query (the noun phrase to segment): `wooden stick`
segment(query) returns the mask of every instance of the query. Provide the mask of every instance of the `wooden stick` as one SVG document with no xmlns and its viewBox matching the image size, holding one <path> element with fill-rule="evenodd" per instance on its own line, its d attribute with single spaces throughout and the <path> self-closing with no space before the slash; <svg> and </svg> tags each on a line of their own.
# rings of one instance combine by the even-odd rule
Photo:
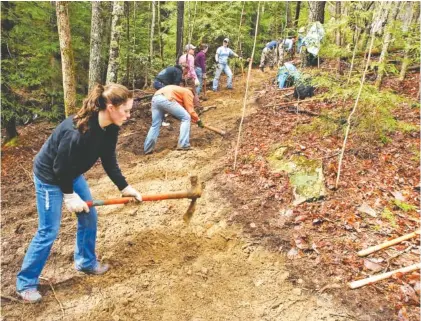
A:
<svg viewBox="0 0 421 321">
<path fill-rule="evenodd" d="M 54 296 L 60 307 L 62 313 L 62 317 L 66 316 L 65 315 L 65 312 L 62 304 L 60 300 L 58 299 L 55 291 L 51 281 L 49 279 L 42 277 L 40 277 L 38 278 L 44 280 L 48 282 L 52 290 Z"/>
<path fill-rule="evenodd" d="M 421 269 L 421 263 L 417 263 L 403 268 L 373 276 L 370 277 L 365 279 L 355 281 L 348 283 L 348 285 L 351 289 L 355 289 L 366 285 L 369 284 L 375 283 L 375 282 L 389 278 L 394 274 L 399 273 L 406 273 Z"/>
<path fill-rule="evenodd" d="M 418 235 L 420 235 L 420 230 L 418 230 L 418 231 L 410 233 L 394 239 L 385 242 L 378 245 L 367 248 L 358 252 L 358 256 L 364 256 L 368 255 L 372 253 L 391 246 L 399 243 L 406 240 L 413 238 Z"/>
</svg>

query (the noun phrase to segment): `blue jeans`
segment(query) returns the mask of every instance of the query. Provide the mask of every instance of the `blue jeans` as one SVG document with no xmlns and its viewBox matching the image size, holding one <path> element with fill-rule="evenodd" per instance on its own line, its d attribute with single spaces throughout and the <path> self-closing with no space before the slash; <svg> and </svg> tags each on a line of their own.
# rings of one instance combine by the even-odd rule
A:
<svg viewBox="0 0 421 321">
<path fill-rule="evenodd" d="M 17 276 L 16 287 L 19 292 L 28 289 L 37 288 L 39 281 L 39 277 L 45 265 L 51 250 L 53 244 L 59 232 L 62 210 L 63 194 L 59 186 L 47 184 L 41 181 L 34 174 L 34 179 L 36 194 L 36 200 L 38 215 L 38 229 L 28 248 L 20 271 Z M 78 222 L 77 226 L 76 241 L 74 256 L 75 265 L 78 270 L 82 269 L 87 270 L 95 268 L 97 263 L 95 251 L 97 228 L 97 211 L 92 206 L 89 213 L 77 213 L 77 218 Z M 73 184 L 74 191 L 84 200 L 91 200 L 92 198 L 88 185 L 84 177 L 82 175 L 74 179 Z"/>
<path fill-rule="evenodd" d="M 199 96 L 201 91 L 202 90 L 203 82 L 203 75 L 202 68 L 200 67 L 196 67 L 195 70 L 197 76 L 200 83 L 200 84 L 197 88 L 196 86 L 196 91 Z"/>
<path fill-rule="evenodd" d="M 186 148 L 190 146 L 189 140 L 190 132 L 191 115 L 179 104 L 175 101 L 171 101 L 167 99 L 164 95 L 158 95 L 153 97 L 152 102 L 152 124 L 150 128 L 144 143 L 144 152 L 149 153 L 153 152 L 155 146 L 159 135 L 161 125 L 165 114 L 167 113 L 172 115 L 181 121 L 179 138 L 178 143 L 178 147 Z"/>
<path fill-rule="evenodd" d="M 164 85 L 166 84 L 164 84 L 158 80 L 155 79 L 153 85 L 156 90 L 158 90 L 166 86 Z"/>
<path fill-rule="evenodd" d="M 213 82 L 213 89 L 215 92 L 218 88 L 219 79 L 222 72 L 223 71 L 227 76 L 227 88 L 232 88 L 232 74 L 231 70 L 228 65 L 229 64 L 221 64 L 219 63 L 217 67 L 215 72 L 215 76 Z"/>
</svg>

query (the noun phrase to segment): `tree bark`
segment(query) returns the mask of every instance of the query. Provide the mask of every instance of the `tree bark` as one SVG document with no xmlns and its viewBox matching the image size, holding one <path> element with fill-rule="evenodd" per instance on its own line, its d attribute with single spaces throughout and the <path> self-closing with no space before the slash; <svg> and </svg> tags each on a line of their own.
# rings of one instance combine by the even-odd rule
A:
<svg viewBox="0 0 421 321">
<path fill-rule="evenodd" d="M 126 36 L 127 42 L 126 63 L 126 74 L 123 83 L 126 87 L 128 87 L 130 80 L 130 54 L 131 56 L 130 47 L 130 2 L 124 2 L 126 19 Z"/>
<path fill-rule="evenodd" d="M 71 44 L 71 38 L 68 11 L 68 2 L 64 1 L 58 1 L 56 4 L 57 21 L 60 45 L 61 56 L 62 62 L 63 84 L 64 95 L 65 113 L 66 117 L 76 112 L 76 92 L 75 75 L 73 51 Z"/>
<path fill-rule="evenodd" d="M 292 26 L 292 21 L 291 17 L 292 18 L 290 2 L 288 1 L 286 2 L 285 3 L 286 9 L 285 7 L 286 13 L 286 24 L 287 28 L 291 28 Z"/>
<path fill-rule="evenodd" d="M 157 1 L 157 14 L 158 32 L 159 46 L 159 50 L 161 61 L 161 67 L 164 67 L 165 61 L 164 63 L 163 47 L 163 43 L 161 27 L 161 16 L 160 1 Z"/>
<path fill-rule="evenodd" d="M 96 83 L 101 83 L 101 60 L 103 32 L 104 28 L 103 19 L 103 7 L 101 1 L 93 1 L 92 4 L 91 32 L 90 47 L 89 77 L 89 92 Z"/>
<path fill-rule="evenodd" d="M 324 16 L 326 1 L 308 1 L 309 9 L 310 13 L 309 16 L 311 22 L 314 22 L 318 21 L 323 24 L 324 22 Z"/>
<path fill-rule="evenodd" d="M 338 23 L 341 17 L 341 1 L 336 1 L 335 12 L 335 18 Z M 341 47 L 341 30 L 339 26 L 336 31 L 336 45 L 339 47 Z M 339 74 L 342 74 L 341 65 L 341 57 L 338 57 L 337 66 L 337 70 Z"/>
<path fill-rule="evenodd" d="M 5 129 L 6 131 L 5 142 L 7 142 L 14 138 L 18 136 L 19 134 L 17 131 L 16 123 L 16 119 L 17 118 L 13 117 L 6 121 L 5 122 Z"/>
<path fill-rule="evenodd" d="M 294 27 L 297 28 L 298 26 L 299 17 L 300 15 L 301 1 L 296 1 L 295 17 L 294 22 Z"/>
<path fill-rule="evenodd" d="M 184 1 L 178 1 L 177 4 L 177 27 L 176 48 L 176 59 L 178 59 L 178 57 L 182 55 L 183 51 L 183 47 L 184 21 Z"/>
<path fill-rule="evenodd" d="M 406 22 L 403 28 L 404 30 L 405 47 L 404 56 L 402 63 L 399 79 L 401 83 L 405 78 L 410 62 L 410 52 L 412 43 L 411 42 L 416 39 L 410 39 L 409 34 L 412 30 L 416 28 L 416 23 L 419 18 L 420 12 L 420 3 L 410 2 L 409 1 L 411 13 L 412 14 L 410 22 L 406 26 Z"/>
<path fill-rule="evenodd" d="M 115 83 L 118 81 L 119 59 L 119 44 L 121 35 L 123 31 L 123 27 L 121 23 L 121 18 L 124 14 L 124 1 L 114 1 L 113 4 L 112 20 L 111 31 L 111 35 L 109 55 L 108 69 L 107 70 L 106 84 L 111 83 Z"/>
<path fill-rule="evenodd" d="M 375 85 L 378 89 L 380 89 L 384 75 L 385 71 L 386 59 L 387 59 L 388 51 L 389 46 L 392 40 L 392 26 L 396 19 L 398 15 L 401 2 L 396 2 L 392 10 L 392 15 L 387 24 L 388 25 L 385 30 L 383 40 L 383 45 L 381 54 L 378 62 L 379 66 L 378 73 Z"/>
</svg>

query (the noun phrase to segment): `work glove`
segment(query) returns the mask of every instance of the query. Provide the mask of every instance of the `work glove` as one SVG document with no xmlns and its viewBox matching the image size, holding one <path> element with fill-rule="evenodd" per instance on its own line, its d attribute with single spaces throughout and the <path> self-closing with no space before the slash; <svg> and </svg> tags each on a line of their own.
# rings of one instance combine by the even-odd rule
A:
<svg viewBox="0 0 421 321">
<path fill-rule="evenodd" d="M 202 121 L 201 120 L 200 118 L 197 122 L 197 124 L 200 128 L 204 128 L 204 125 Z"/>
<path fill-rule="evenodd" d="M 137 201 L 141 202 L 142 200 L 141 194 L 134 188 L 132 186 L 128 185 L 128 186 L 124 188 L 121 192 L 122 196 L 129 197 L 134 197 Z"/>
<path fill-rule="evenodd" d="M 195 77 L 194 83 L 196 87 L 200 86 L 200 83 L 198 79 L 196 78 Z"/>
<path fill-rule="evenodd" d="M 77 213 L 84 212 L 88 213 L 89 212 L 89 208 L 86 202 L 85 202 L 81 199 L 79 195 L 74 192 L 71 194 L 63 194 L 63 197 L 66 209 L 71 212 L 75 212 Z"/>
</svg>

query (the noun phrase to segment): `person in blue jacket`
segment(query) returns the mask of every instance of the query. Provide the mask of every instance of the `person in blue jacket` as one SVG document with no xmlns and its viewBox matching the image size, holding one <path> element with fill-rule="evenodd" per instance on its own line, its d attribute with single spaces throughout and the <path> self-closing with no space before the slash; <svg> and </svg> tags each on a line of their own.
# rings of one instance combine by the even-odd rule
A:
<svg viewBox="0 0 421 321">
<path fill-rule="evenodd" d="M 183 69 L 181 65 L 174 65 L 176 66 L 171 66 L 166 68 L 159 72 L 157 76 L 155 77 L 154 84 L 153 84 L 155 89 L 158 90 L 168 85 L 180 85 L 181 81 L 182 81 Z"/>
<path fill-rule="evenodd" d="M 271 41 L 271 42 L 267 43 L 261 54 L 261 59 L 259 67 L 263 73 L 264 71 L 264 67 L 268 64 L 272 70 L 274 66 L 277 62 L 277 55 L 276 53 L 279 42 L 275 40 Z"/>
<path fill-rule="evenodd" d="M 99 275 L 108 271 L 109 265 L 98 262 L 95 250 L 97 230 L 97 213 L 94 207 L 89 208 L 86 201 L 93 200 L 88 185 L 83 175 L 87 171 L 100 159 L 103 167 L 110 179 L 118 188 L 123 196 L 135 197 L 140 202 L 142 199 L 140 193 L 134 188 L 128 184 L 118 165 L 116 155 L 116 146 L 120 126 L 129 118 L 133 103 L 132 92 L 122 85 L 116 84 L 109 84 L 105 86 L 96 85 L 84 101 L 81 109 L 73 116 L 67 118 L 57 126 L 34 159 L 33 167 L 37 209 L 39 218 L 38 223 L 38 229 L 27 250 L 21 269 L 17 276 L 16 284 L 18 295 L 26 302 L 35 303 L 43 299 L 37 289 L 40 275 L 46 263 L 54 242 L 59 232 L 63 203 L 68 211 L 77 213 L 77 227 L 74 260 L 76 270 L 89 274 Z"/>
</svg>

